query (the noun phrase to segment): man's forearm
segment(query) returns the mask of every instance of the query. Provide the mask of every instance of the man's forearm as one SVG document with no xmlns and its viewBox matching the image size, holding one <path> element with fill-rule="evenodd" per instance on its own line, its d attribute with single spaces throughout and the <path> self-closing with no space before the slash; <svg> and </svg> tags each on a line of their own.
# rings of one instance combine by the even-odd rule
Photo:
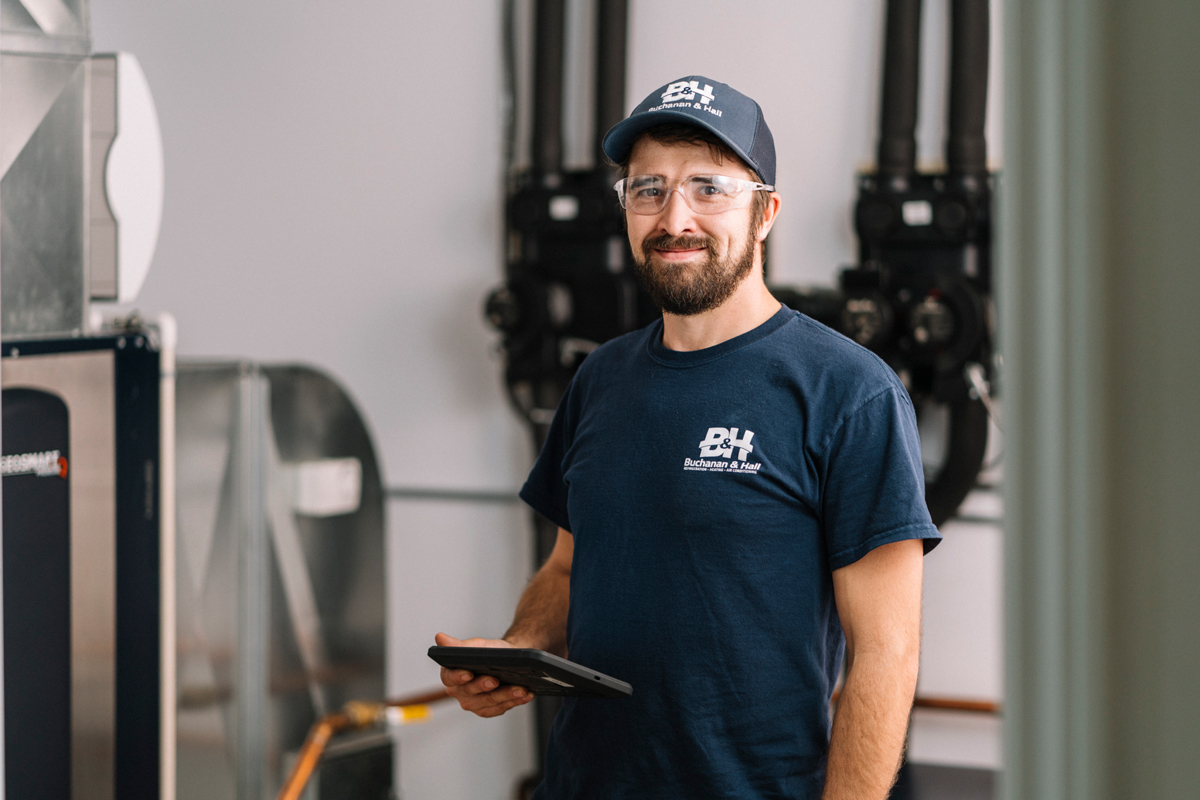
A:
<svg viewBox="0 0 1200 800">
<path fill-rule="evenodd" d="M 513 622 L 503 638 L 514 646 L 536 648 L 562 656 L 566 655 L 566 626 L 569 601 L 569 569 L 564 569 L 553 561 L 548 561 L 533 578 L 522 595 L 515 614 Z"/>
<path fill-rule="evenodd" d="M 891 658 L 862 654 L 850 666 L 838 704 L 832 732 L 823 800 L 885 800 L 895 779 L 902 755 L 916 683 L 915 658 Z"/>
</svg>

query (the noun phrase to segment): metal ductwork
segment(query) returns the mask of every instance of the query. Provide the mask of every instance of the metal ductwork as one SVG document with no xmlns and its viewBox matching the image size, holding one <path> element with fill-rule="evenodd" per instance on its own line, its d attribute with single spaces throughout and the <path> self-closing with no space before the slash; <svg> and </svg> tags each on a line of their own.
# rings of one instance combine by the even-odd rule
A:
<svg viewBox="0 0 1200 800">
<path fill-rule="evenodd" d="M 177 380 L 178 515 L 177 552 L 178 800 L 256 800 L 276 794 L 313 721 L 353 699 L 383 697 L 385 649 L 384 507 L 379 468 L 367 426 L 344 390 L 326 375 L 305 366 L 264 366 L 247 362 L 181 362 Z M 369 770 L 382 768 L 390 787 L 393 748 L 390 736 L 377 731 L 338 745 Z"/>
<path fill-rule="evenodd" d="M 91 55 L 88 0 L 0 0 L 0 310 L 0 329 L 5 338 L 80 335 L 88 330 L 91 300 L 133 301 L 147 273 L 156 244 L 162 204 L 162 150 L 158 122 L 148 85 L 135 58 L 128 54 Z"/>
</svg>

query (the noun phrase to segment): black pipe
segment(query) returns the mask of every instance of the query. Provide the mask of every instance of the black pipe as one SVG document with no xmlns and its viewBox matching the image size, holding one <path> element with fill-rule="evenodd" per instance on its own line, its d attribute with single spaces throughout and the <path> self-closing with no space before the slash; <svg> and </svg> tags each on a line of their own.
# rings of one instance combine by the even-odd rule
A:
<svg viewBox="0 0 1200 800">
<path fill-rule="evenodd" d="M 878 171 L 881 176 L 892 178 L 906 178 L 915 171 L 916 153 L 915 129 L 917 117 L 921 0 L 889 0 L 887 7 L 880 128 L 878 151 Z"/>
<path fill-rule="evenodd" d="M 949 127 L 946 148 L 947 169 L 951 175 L 968 176 L 987 175 L 987 152 L 985 132 L 988 78 L 989 36 L 989 0 L 951 0 L 951 41 L 949 107 Z"/>
<path fill-rule="evenodd" d="M 625 117 L 625 95 L 628 0 L 597 0 L 597 52 L 595 136 L 594 141 L 595 163 L 599 166 L 606 162 L 601 147 L 602 138 L 609 129 Z"/>
<path fill-rule="evenodd" d="M 535 170 L 542 175 L 561 172 L 563 160 L 563 139 L 562 132 L 563 110 L 565 0 L 537 0 L 535 14 L 533 125 L 532 130 L 532 159 Z"/>
</svg>

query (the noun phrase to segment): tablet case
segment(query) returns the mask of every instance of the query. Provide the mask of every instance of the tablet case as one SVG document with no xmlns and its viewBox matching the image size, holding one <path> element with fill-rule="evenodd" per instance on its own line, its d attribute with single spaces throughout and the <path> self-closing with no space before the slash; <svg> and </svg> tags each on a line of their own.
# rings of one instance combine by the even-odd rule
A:
<svg viewBox="0 0 1200 800">
<path fill-rule="evenodd" d="M 632 688 L 629 684 L 578 664 L 540 650 L 528 648 L 452 647 L 432 646 L 427 655 L 443 667 L 468 670 L 476 674 L 496 677 L 502 684 L 523 686 L 538 695 L 617 698 L 631 696 Z"/>
</svg>

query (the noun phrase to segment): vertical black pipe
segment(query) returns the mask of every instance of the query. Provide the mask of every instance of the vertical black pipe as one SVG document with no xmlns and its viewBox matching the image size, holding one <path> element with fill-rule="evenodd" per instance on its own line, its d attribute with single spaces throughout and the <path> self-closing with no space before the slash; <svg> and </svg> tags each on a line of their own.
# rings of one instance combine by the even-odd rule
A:
<svg viewBox="0 0 1200 800">
<path fill-rule="evenodd" d="M 987 170 L 987 153 L 985 135 L 985 125 L 987 98 L 989 43 L 989 0 L 952 0 L 951 7 L 951 35 L 949 113 L 949 128 L 946 147 L 947 171 L 952 175 L 985 175 Z"/>
<path fill-rule="evenodd" d="M 561 172 L 563 159 L 563 139 L 562 132 L 563 110 L 565 0 L 537 0 L 535 12 L 533 127 L 532 125 L 532 158 L 535 171 L 543 175 Z"/>
<path fill-rule="evenodd" d="M 916 152 L 915 130 L 917 115 L 920 33 L 921 0 L 889 0 L 887 7 L 879 145 L 878 150 L 878 172 L 882 177 L 901 178 L 911 175 L 915 170 Z"/>
<path fill-rule="evenodd" d="M 595 136 L 594 140 L 595 162 L 597 166 L 604 164 L 606 160 L 601 148 L 602 138 L 611 127 L 623 119 L 625 114 L 625 95 L 628 0 L 597 0 L 597 50 Z"/>
</svg>

